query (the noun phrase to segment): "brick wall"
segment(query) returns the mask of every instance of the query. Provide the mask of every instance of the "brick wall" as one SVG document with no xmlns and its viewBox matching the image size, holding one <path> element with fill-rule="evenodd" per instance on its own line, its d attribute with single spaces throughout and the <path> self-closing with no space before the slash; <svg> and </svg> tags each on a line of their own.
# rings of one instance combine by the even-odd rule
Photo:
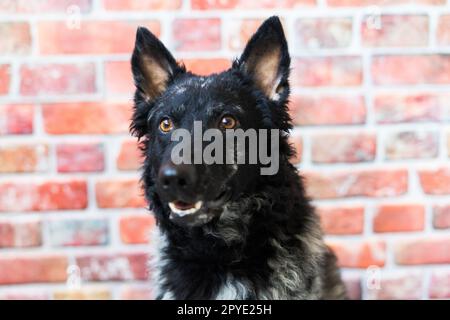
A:
<svg viewBox="0 0 450 320">
<path fill-rule="evenodd" d="M 450 298 L 450 2 L 446 0 L 176 0 L 170 1 L 138 0 L 0 0 L 0 298 L 149 298 L 152 294 L 146 280 L 147 233 L 155 224 L 146 212 L 138 185 L 139 154 L 134 140 L 128 135 L 132 86 L 129 64 L 136 26 L 147 25 L 192 70 L 203 74 L 221 70 L 229 66 L 229 60 L 239 54 L 249 36 L 264 18 L 277 13 L 282 19 L 289 41 L 293 62 L 291 114 L 297 127 L 291 137 L 299 152 L 296 161 L 306 178 L 308 192 L 315 200 L 329 244 L 336 251 L 353 298 Z M 80 291 L 69 290 L 65 282 L 77 276 L 73 265 L 79 266 L 83 280 Z"/>
</svg>

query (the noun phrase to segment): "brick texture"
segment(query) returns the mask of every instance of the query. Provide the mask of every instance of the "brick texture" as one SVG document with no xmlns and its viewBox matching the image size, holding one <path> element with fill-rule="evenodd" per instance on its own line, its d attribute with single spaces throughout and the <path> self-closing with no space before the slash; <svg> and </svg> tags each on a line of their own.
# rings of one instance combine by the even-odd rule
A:
<svg viewBox="0 0 450 320">
<path fill-rule="evenodd" d="M 371 287 L 368 291 L 368 299 L 379 299 L 383 300 L 390 299 L 400 299 L 402 300 L 413 299 L 417 300 L 422 298 L 422 293 L 424 289 L 424 285 L 423 274 L 419 273 L 406 273 L 402 274 L 383 274 L 382 279 L 379 284 L 379 287 Z"/>
<path fill-rule="evenodd" d="M 63 134 L 103 134 L 124 133 L 128 131 L 129 124 L 128 123 L 131 116 L 131 105 L 124 103 L 112 103 L 80 102 L 78 103 L 49 104 L 43 105 L 43 114 L 44 128 L 47 133 L 58 135 Z"/>
<path fill-rule="evenodd" d="M 104 146 L 100 144 L 85 144 L 64 144 L 58 145 L 56 150 L 57 158 L 57 170 L 62 173 L 67 172 L 96 172 L 104 170 Z"/>
<path fill-rule="evenodd" d="M 443 229 L 450 228 L 450 205 L 438 205 L 440 206 L 435 206 L 433 209 L 433 224 L 435 228 L 439 229 Z"/>
<path fill-rule="evenodd" d="M 13 145 L 5 145 L 0 147 L 0 162 L 2 165 L 0 168 L 0 173 L 15 173 L 24 172 L 47 171 L 48 167 L 48 146 L 41 144 L 32 145 L 24 144 L 15 144 Z"/>
<path fill-rule="evenodd" d="M 338 242 L 330 242 L 328 245 L 336 254 L 339 266 L 350 268 L 367 268 L 370 266 L 377 266 L 381 267 L 384 266 L 386 258 L 386 247 L 384 242 L 376 241 L 368 241 L 355 243 L 340 241 Z"/>
<path fill-rule="evenodd" d="M 150 240 L 150 235 L 151 231 L 155 224 L 154 217 L 147 215 L 144 216 L 140 215 L 135 215 L 121 218 L 120 223 L 120 230 L 121 240 L 125 243 L 129 244 L 148 243 Z"/>
<path fill-rule="evenodd" d="M 97 182 L 95 186 L 97 204 L 101 208 L 124 208 L 129 207 L 140 208 L 145 207 L 146 202 L 143 197 L 143 194 L 138 181 L 133 179 L 134 180 L 105 180 Z"/>
<path fill-rule="evenodd" d="M 450 261 L 450 237 L 444 237 L 439 237 L 428 238 L 409 240 L 403 240 L 396 244 L 395 251 L 395 258 L 397 263 L 403 265 L 438 264 L 448 264 Z"/>
<path fill-rule="evenodd" d="M 33 132 L 33 123 L 34 109 L 32 105 L 27 105 L 0 105 L 0 123 L 2 124 L 0 127 L 0 135 L 15 134 L 29 134 Z"/>
<path fill-rule="evenodd" d="M 22 65 L 20 72 L 21 78 L 20 89 L 20 93 L 25 96 L 60 95 L 88 94 L 96 92 L 95 77 L 95 66 L 91 63 L 81 63 L 77 64 L 42 64 Z"/>
<path fill-rule="evenodd" d="M 327 173 L 313 172 L 307 172 L 304 174 L 306 179 L 308 193 L 311 197 L 319 199 L 335 198 L 356 197 L 362 196 L 369 197 L 384 197 L 395 196 L 403 194 L 407 191 L 408 184 L 407 177 L 407 172 L 402 170 L 378 171 L 356 171 L 352 171 Z"/>
<path fill-rule="evenodd" d="M 374 135 L 363 133 L 354 133 L 350 134 L 328 134 L 316 135 L 312 137 L 312 161 L 319 163 L 355 162 L 364 162 L 373 160 L 375 158 L 376 150 L 376 139 Z"/>
<path fill-rule="evenodd" d="M 426 46 L 428 42 L 428 17 L 424 15 L 382 15 L 379 19 L 380 29 L 372 27 L 368 16 L 364 17 L 361 28 L 363 44 L 364 46 L 373 47 L 403 47 Z"/>
<path fill-rule="evenodd" d="M 419 231 L 424 229 L 425 208 L 420 205 L 383 205 L 377 209 L 373 223 L 374 232 L 390 232 L 413 231 Z"/>
<path fill-rule="evenodd" d="M 57 282 L 62 282 L 66 280 L 66 271 L 68 264 L 67 258 L 63 256 L 53 255 L 32 255 L 28 256 L 2 256 L 0 259 L 0 285 L 11 284 L 34 283 Z"/>
<path fill-rule="evenodd" d="M 0 33 L 4 36 L 0 45 L 0 54 L 4 55 L 11 54 L 29 54 L 31 51 L 31 40 L 30 27 L 28 23 L 22 22 L 14 22 L 10 23 L 0 23 Z"/>
<path fill-rule="evenodd" d="M 194 73 L 202 76 L 228 69 L 233 58 L 239 57 L 249 38 L 266 17 L 279 14 L 287 37 L 292 60 L 289 110 L 294 126 L 290 141 L 297 154 L 290 160 L 305 178 L 306 190 L 317 210 L 327 243 L 336 252 L 351 299 L 450 299 L 450 166 L 450 3 L 446 0 L 34 0 L 0 1 L 0 218 L 0 299 L 154 299 L 154 293 L 147 282 L 152 272 L 146 266 L 153 244 L 151 235 L 155 222 L 139 184 L 142 155 L 138 142 L 129 133 L 134 89 L 130 61 L 137 26 L 145 26 L 162 39 L 177 60 Z M 368 267 L 380 273 L 380 289 L 373 289 L 368 280 Z M 81 288 L 68 288 L 64 282 L 72 283 L 78 269 L 81 280 Z"/>
<path fill-rule="evenodd" d="M 342 235 L 349 234 L 362 234 L 364 226 L 364 207 L 318 207 L 318 213 L 320 217 L 323 230 L 326 234 Z"/>
</svg>

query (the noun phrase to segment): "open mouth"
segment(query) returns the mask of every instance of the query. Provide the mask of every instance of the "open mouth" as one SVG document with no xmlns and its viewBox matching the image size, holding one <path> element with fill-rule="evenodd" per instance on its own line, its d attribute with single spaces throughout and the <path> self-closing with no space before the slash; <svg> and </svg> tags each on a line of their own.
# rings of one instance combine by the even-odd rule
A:
<svg viewBox="0 0 450 320">
<path fill-rule="evenodd" d="M 175 223 L 180 225 L 197 226 L 205 224 L 211 221 L 215 217 L 219 216 L 223 209 L 224 204 L 230 199 L 231 194 L 229 190 L 223 190 L 217 197 L 212 200 L 204 201 L 198 201 L 194 203 L 186 202 L 179 200 L 174 200 L 168 203 L 171 212 L 169 218 Z"/>
<path fill-rule="evenodd" d="M 193 214 L 197 212 L 202 207 L 203 203 L 202 201 L 198 201 L 194 203 L 188 203 L 181 201 L 173 201 L 175 202 L 171 202 L 168 204 L 172 212 L 176 214 L 181 217 L 187 215 Z"/>
</svg>

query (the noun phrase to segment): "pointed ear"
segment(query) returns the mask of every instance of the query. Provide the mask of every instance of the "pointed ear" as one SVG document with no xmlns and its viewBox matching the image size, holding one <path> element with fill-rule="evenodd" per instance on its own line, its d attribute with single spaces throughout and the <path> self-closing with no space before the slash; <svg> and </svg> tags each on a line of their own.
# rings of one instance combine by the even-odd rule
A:
<svg viewBox="0 0 450 320">
<path fill-rule="evenodd" d="M 137 91 L 146 102 L 151 102 L 165 91 L 168 84 L 178 72 L 185 70 L 182 67 L 178 66 L 174 58 L 162 43 L 147 29 L 143 27 L 139 27 L 137 31 L 134 51 L 133 52 L 131 62 L 134 81 Z"/>
<path fill-rule="evenodd" d="M 281 23 L 278 17 L 274 16 L 266 20 L 259 28 L 249 41 L 242 55 L 234 65 L 248 75 L 254 82 L 257 87 L 271 100 L 278 100 L 285 99 L 289 93 L 288 76 L 289 78 L 290 57 L 286 40 Z"/>
</svg>

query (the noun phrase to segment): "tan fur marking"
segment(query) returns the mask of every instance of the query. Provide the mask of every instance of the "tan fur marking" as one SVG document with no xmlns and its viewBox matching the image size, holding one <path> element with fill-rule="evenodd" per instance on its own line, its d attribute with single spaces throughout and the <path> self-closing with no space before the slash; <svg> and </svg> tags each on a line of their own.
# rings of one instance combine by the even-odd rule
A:
<svg viewBox="0 0 450 320">
<path fill-rule="evenodd" d="M 263 56 L 256 56 L 251 58 L 248 63 L 249 69 L 248 71 L 253 74 L 256 83 L 259 87 L 269 98 L 273 98 L 275 95 L 279 80 L 278 69 L 280 61 L 280 51 L 277 47 L 272 50 L 273 51 L 265 52 Z"/>
<path fill-rule="evenodd" d="M 149 100 L 153 99 L 160 95 L 166 88 L 169 76 L 166 69 L 163 68 L 160 64 L 150 57 L 144 56 L 142 59 L 143 74 L 146 80 L 147 85 L 144 89 L 147 96 L 146 98 Z"/>
</svg>

